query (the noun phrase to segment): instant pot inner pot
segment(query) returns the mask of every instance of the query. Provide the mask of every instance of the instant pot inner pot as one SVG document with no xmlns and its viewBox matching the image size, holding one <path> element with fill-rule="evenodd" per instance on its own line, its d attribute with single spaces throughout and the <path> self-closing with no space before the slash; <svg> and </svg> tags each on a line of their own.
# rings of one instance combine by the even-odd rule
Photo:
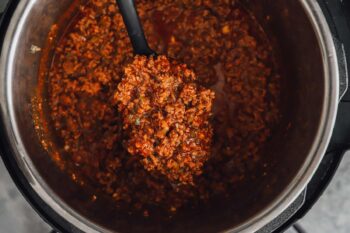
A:
<svg viewBox="0 0 350 233">
<path fill-rule="evenodd" d="M 322 58 L 317 38 L 308 17 L 299 1 L 253 0 L 242 2 L 260 21 L 273 44 L 276 57 L 281 60 L 283 85 L 282 90 L 282 107 L 283 119 L 281 124 L 274 133 L 267 147 L 266 160 L 274 164 L 274 168 L 268 175 L 253 183 L 245 183 L 230 200 L 214 200 L 201 208 L 180 211 L 175 217 L 165 221 L 156 216 L 143 219 L 122 215 L 114 209 L 112 201 L 107 198 L 98 198 L 94 203 L 90 199 L 90 195 L 93 190 L 84 189 L 71 182 L 70 178 L 59 170 L 55 165 L 37 137 L 33 122 L 31 102 L 36 93 L 41 52 L 33 53 L 33 46 L 44 47 L 51 26 L 55 23 L 69 7 L 72 1 L 68 0 L 57 1 L 53 0 L 36 0 L 26 5 L 20 2 L 20 6 L 29 8 L 22 16 L 24 20 L 22 24 L 17 25 L 20 40 L 15 41 L 16 48 L 12 62 L 12 79 L 5 81 L 11 83 L 8 96 L 12 102 L 14 110 L 14 125 L 18 130 L 19 144 L 23 143 L 25 156 L 17 159 L 25 159 L 33 171 L 34 177 L 59 204 L 64 203 L 67 210 L 76 214 L 81 221 L 88 221 L 90 226 L 98 225 L 111 230 L 125 232 L 153 232 L 161 230 L 168 232 L 204 232 L 219 231 L 227 229 L 236 229 L 244 223 L 248 223 L 259 212 L 273 205 L 274 201 L 290 183 L 305 162 L 320 123 L 321 112 L 324 99 L 324 79 Z"/>
</svg>

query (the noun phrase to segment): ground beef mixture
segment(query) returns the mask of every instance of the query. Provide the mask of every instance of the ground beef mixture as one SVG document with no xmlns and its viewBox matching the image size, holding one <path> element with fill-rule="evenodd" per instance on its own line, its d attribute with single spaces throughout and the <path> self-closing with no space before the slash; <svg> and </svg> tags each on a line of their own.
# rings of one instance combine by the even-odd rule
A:
<svg viewBox="0 0 350 233">
<path fill-rule="evenodd" d="M 193 176 L 201 175 L 203 165 L 209 158 L 213 130 L 209 121 L 211 114 L 214 92 L 204 88 L 195 83 L 197 78 L 193 71 L 189 69 L 185 65 L 169 61 L 165 56 L 153 57 L 136 56 L 133 62 L 125 67 L 123 80 L 119 83 L 114 99 L 118 104 L 118 109 L 123 117 L 123 130 L 127 130 L 127 137 L 126 148 L 131 155 L 141 156 L 141 162 L 146 170 L 150 171 L 155 170 L 167 177 L 170 182 L 177 184 L 193 184 Z"/>
<path fill-rule="evenodd" d="M 53 134 L 57 136 L 57 149 L 52 155 L 53 160 L 79 184 L 93 186 L 96 191 L 93 200 L 106 194 L 115 200 L 116 207 L 127 204 L 131 212 L 151 215 L 154 208 L 174 213 L 182 207 L 199 205 L 216 197 L 225 198 L 234 193 L 239 184 L 255 177 L 264 175 L 264 170 L 256 168 L 267 165 L 262 163 L 264 155 L 265 145 L 279 121 L 279 100 L 280 80 L 269 41 L 256 20 L 235 0 L 137 0 L 136 2 L 146 35 L 151 47 L 159 54 L 163 54 L 194 70 L 198 83 L 209 88 L 215 92 L 212 121 L 213 133 L 210 157 L 204 164 L 200 175 L 193 177 L 193 184 L 179 186 L 168 179 L 167 173 L 145 168 L 146 161 L 140 162 L 139 157 L 130 155 L 128 147 L 124 142 L 128 140 L 128 136 L 123 129 L 123 109 L 118 110 L 118 97 L 115 93 L 123 77 L 125 66 L 131 63 L 133 58 L 132 48 L 120 14 L 114 0 L 91 0 L 80 6 L 79 12 L 55 46 L 53 59 L 48 75 L 44 77 L 47 91 L 47 124 L 52 127 Z M 143 119 L 131 119 L 135 125 L 130 127 L 131 131 L 141 126 Z M 182 140 L 169 140 L 170 145 Z M 168 134 L 164 140 L 174 137 Z M 57 25 L 52 28 L 63 27 L 66 25 Z"/>
</svg>

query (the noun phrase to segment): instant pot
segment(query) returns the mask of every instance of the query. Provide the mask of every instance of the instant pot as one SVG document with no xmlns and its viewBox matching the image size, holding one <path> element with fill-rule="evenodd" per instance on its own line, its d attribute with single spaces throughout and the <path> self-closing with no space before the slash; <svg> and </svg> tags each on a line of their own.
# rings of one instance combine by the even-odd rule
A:
<svg viewBox="0 0 350 233">
<path fill-rule="evenodd" d="M 336 170 L 344 154 L 350 147 L 350 94 L 348 90 L 348 72 L 350 57 L 350 2 L 338 0 L 241 0 L 247 7 L 262 23 L 281 51 L 280 58 L 285 60 L 288 79 L 286 88 L 289 96 L 283 103 L 291 128 L 288 132 L 283 132 L 271 151 L 281 158 L 274 175 L 266 185 L 274 187 L 272 192 L 261 193 L 240 213 L 246 217 L 238 218 L 228 203 L 209 212 L 204 209 L 181 218 L 177 218 L 168 223 L 149 223 L 126 218 L 121 219 L 109 208 L 108 201 L 102 200 L 92 205 L 82 190 L 65 177 L 59 169 L 55 167 L 37 137 L 31 113 L 31 105 L 36 87 L 40 60 L 40 52 L 45 43 L 50 28 L 73 1 L 67 0 L 10 0 L 1 20 L 0 101 L 1 112 L 0 127 L 1 139 L 0 150 L 3 161 L 17 186 L 32 206 L 55 229 L 60 232 L 189 232 L 282 232 L 304 216 L 317 200 L 327 186 Z"/>
</svg>

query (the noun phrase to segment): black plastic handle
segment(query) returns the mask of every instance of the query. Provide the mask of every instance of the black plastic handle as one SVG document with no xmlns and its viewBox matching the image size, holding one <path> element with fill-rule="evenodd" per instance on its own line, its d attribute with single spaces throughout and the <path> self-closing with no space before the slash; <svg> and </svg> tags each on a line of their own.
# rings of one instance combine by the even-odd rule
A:
<svg viewBox="0 0 350 233">
<path fill-rule="evenodd" d="M 156 55 L 154 51 L 150 48 L 145 37 L 143 29 L 141 25 L 137 11 L 135 7 L 134 0 L 117 0 L 117 3 L 119 7 L 121 13 L 131 41 L 133 48 L 135 54 L 140 55 L 145 55 L 147 56 Z"/>
<path fill-rule="evenodd" d="M 339 82 L 340 86 L 339 89 L 340 91 L 339 96 L 342 100 L 344 96 L 350 94 L 347 92 L 349 83 L 348 80 L 350 65 L 350 29 L 349 31 L 350 22 L 347 22 L 347 18 L 350 14 L 347 10 L 345 4 L 338 0 L 323 0 L 318 2 L 327 20 L 330 29 L 332 33 L 334 43 L 336 47 L 336 55 L 338 60 L 339 74 Z M 348 2 L 347 0 L 343 2 Z"/>
</svg>

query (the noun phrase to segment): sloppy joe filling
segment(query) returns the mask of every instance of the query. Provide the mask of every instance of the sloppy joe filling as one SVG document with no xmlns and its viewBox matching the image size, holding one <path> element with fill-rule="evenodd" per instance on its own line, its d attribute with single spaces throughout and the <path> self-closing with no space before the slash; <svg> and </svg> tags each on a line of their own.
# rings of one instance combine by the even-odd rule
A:
<svg viewBox="0 0 350 233">
<path fill-rule="evenodd" d="M 93 187 L 92 201 L 106 195 L 113 199 L 116 208 L 125 207 L 129 213 L 138 213 L 148 216 L 159 210 L 174 214 L 180 209 L 202 205 L 216 198 L 231 198 L 243 185 L 267 174 L 272 165 L 265 160 L 267 153 L 266 146 L 280 118 L 279 98 L 281 80 L 271 44 L 259 23 L 238 1 L 232 0 L 137 0 L 136 3 L 149 45 L 158 53 L 165 55 L 189 67 L 175 66 L 179 70 L 171 70 L 171 75 L 163 77 L 157 83 L 154 76 L 146 76 L 144 70 L 138 70 L 146 81 L 139 84 L 139 93 L 127 96 L 127 85 L 132 82 L 133 72 L 139 68 L 139 63 L 145 62 L 148 72 L 153 72 L 151 63 L 162 65 L 169 62 L 162 58 L 149 60 L 139 57 L 133 62 L 134 58 L 131 45 L 121 16 L 114 0 L 91 0 L 80 6 L 77 14 L 70 23 L 54 25 L 53 29 L 65 27 L 64 33 L 55 39 L 53 31 L 50 36 L 52 46 L 42 50 L 54 55 L 45 64 L 51 64 L 46 71 L 43 67 L 40 78 L 43 85 L 41 106 L 46 110 L 42 114 L 43 134 L 53 135 L 42 141 L 48 146 L 52 145 L 50 152 L 53 161 L 79 185 Z M 198 152 L 194 158 L 179 159 L 177 157 L 195 148 Z M 162 89 L 170 88 L 170 93 L 175 93 L 172 99 L 163 97 Z M 153 93 L 147 93 L 146 87 L 150 87 Z M 130 107 L 138 103 L 134 110 Z M 210 110 L 212 114 L 209 125 Z"/>
<path fill-rule="evenodd" d="M 141 162 L 145 169 L 149 171 L 155 170 L 166 176 L 173 183 L 193 184 L 193 177 L 201 174 L 204 163 L 209 159 L 211 142 L 213 130 L 209 121 L 211 114 L 214 92 L 196 84 L 197 78 L 193 71 L 189 69 L 185 65 L 170 61 L 164 56 L 150 58 L 137 56 L 131 64 L 127 65 L 124 71 L 125 75 L 119 84 L 114 99 L 118 104 L 118 109 L 123 118 L 123 129 L 127 131 L 126 148 L 131 155 L 141 156 Z"/>
</svg>

